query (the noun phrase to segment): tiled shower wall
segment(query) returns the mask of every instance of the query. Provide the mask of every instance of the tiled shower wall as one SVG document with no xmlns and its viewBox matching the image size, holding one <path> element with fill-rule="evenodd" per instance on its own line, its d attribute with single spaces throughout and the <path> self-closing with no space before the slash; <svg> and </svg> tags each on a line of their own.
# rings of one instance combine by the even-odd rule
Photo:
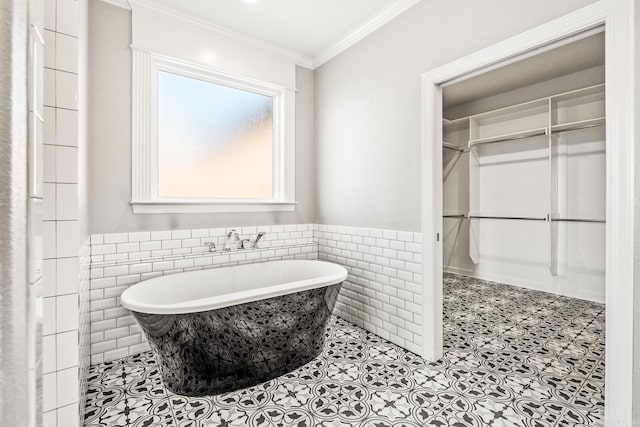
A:
<svg viewBox="0 0 640 427">
<path fill-rule="evenodd" d="M 142 280 L 167 274 L 248 263 L 288 259 L 323 259 L 344 265 L 350 274 L 342 289 L 336 307 L 336 314 L 414 352 L 420 352 L 421 334 L 419 330 L 421 289 L 421 234 L 386 230 L 306 224 L 254 227 L 236 227 L 242 238 L 254 239 L 257 232 L 267 232 L 257 249 L 222 252 L 228 228 L 106 234 L 91 235 L 91 283 L 90 287 L 91 363 L 95 364 L 148 350 L 146 339 L 130 313 L 120 305 L 120 295 L 129 286 Z M 217 246 L 217 251 L 211 254 L 204 244 L 213 241 Z"/>
<path fill-rule="evenodd" d="M 44 303 L 42 378 L 43 382 L 43 426 L 78 426 L 80 409 L 79 305 L 80 280 L 78 186 L 78 109 L 77 99 L 78 77 L 78 4 L 76 0 L 45 0 L 44 65 L 43 181 Z"/>
</svg>

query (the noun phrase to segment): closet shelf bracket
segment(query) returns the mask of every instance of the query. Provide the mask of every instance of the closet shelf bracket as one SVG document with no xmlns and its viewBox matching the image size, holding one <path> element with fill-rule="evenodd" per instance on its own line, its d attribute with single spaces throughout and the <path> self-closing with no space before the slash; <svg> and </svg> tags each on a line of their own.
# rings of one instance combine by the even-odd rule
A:
<svg viewBox="0 0 640 427">
<path fill-rule="evenodd" d="M 464 153 L 469 151 L 468 147 L 460 146 L 447 142 L 442 142 L 442 144 L 443 148 L 459 152 Z"/>
</svg>

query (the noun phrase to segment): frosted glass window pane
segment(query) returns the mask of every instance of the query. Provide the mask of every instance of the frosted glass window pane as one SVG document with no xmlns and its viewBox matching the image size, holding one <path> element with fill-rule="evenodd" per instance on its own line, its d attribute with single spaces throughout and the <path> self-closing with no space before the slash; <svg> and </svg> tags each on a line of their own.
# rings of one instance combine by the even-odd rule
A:
<svg viewBox="0 0 640 427">
<path fill-rule="evenodd" d="M 159 197 L 228 198 L 272 198 L 273 184 L 272 172 L 273 124 L 273 98 L 259 94 L 165 72 L 160 72 L 158 84 L 159 125 L 158 129 Z"/>
</svg>

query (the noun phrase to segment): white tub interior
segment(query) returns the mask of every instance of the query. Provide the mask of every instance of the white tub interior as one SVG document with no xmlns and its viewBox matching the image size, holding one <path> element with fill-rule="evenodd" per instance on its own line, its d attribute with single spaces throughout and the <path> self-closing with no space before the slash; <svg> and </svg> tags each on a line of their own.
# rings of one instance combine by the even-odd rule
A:
<svg viewBox="0 0 640 427">
<path fill-rule="evenodd" d="M 347 278 L 347 270 L 339 265 L 321 261 L 303 260 L 290 260 L 260 263 L 174 274 L 151 279 L 131 286 L 121 296 L 122 305 L 129 310 L 151 314 L 175 314 L 200 312 L 278 296 L 340 283 Z"/>
</svg>

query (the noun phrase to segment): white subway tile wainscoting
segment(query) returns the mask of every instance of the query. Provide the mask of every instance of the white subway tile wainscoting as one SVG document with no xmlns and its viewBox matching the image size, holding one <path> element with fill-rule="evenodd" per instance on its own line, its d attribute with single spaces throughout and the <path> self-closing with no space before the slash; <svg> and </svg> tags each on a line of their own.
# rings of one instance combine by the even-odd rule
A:
<svg viewBox="0 0 640 427">
<path fill-rule="evenodd" d="M 163 275 L 232 265 L 288 259 L 320 259 L 340 264 L 347 268 L 349 275 L 341 290 L 335 310 L 335 314 L 408 350 L 419 353 L 422 340 L 420 331 L 421 317 L 420 304 L 421 294 L 421 234 L 401 231 L 311 224 L 288 225 L 98 234 L 91 235 L 90 304 L 91 364 L 103 363 L 149 350 L 146 338 L 129 312 L 120 305 L 120 296 L 127 287 L 143 280 Z M 227 233 L 236 228 L 241 239 L 248 238 L 254 240 L 257 233 L 266 233 L 255 249 L 223 251 Z M 208 252 L 207 242 L 215 242 L 216 252 Z"/>
<path fill-rule="evenodd" d="M 146 339 L 132 315 L 120 305 L 120 296 L 127 287 L 140 281 L 163 275 L 197 270 L 250 263 L 290 259 L 318 259 L 318 248 L 313 236 L 315 227 L 311 224 L 265 226 L 144 232 L 91 235 L 91 289 L 90 293 L 91 351 L 91 364 L 100 363 L 143 352 L 149 349 Z M 257 233 L 266 233 L 255 248 L 238 249 L 235 242 L 228 253 L 224 250 L 227 232 L 236 229 L 241 239 L 255 240 Z M 216 243 L 216 252 L 209 252 L 208 242 Z"/>
<path fill-rule="evenodd" d="M 421 330 L 422 266 L 422 234 L 418 233 L 370 228 L 317 225 L 316 238 L 318 242 L 319 259 L 334 262 L 345 266 L 349 273 L 338 298 L 335 313 L 346 320 L 417 354 L 421 354 L 422 336 Z"/>
</svg>

